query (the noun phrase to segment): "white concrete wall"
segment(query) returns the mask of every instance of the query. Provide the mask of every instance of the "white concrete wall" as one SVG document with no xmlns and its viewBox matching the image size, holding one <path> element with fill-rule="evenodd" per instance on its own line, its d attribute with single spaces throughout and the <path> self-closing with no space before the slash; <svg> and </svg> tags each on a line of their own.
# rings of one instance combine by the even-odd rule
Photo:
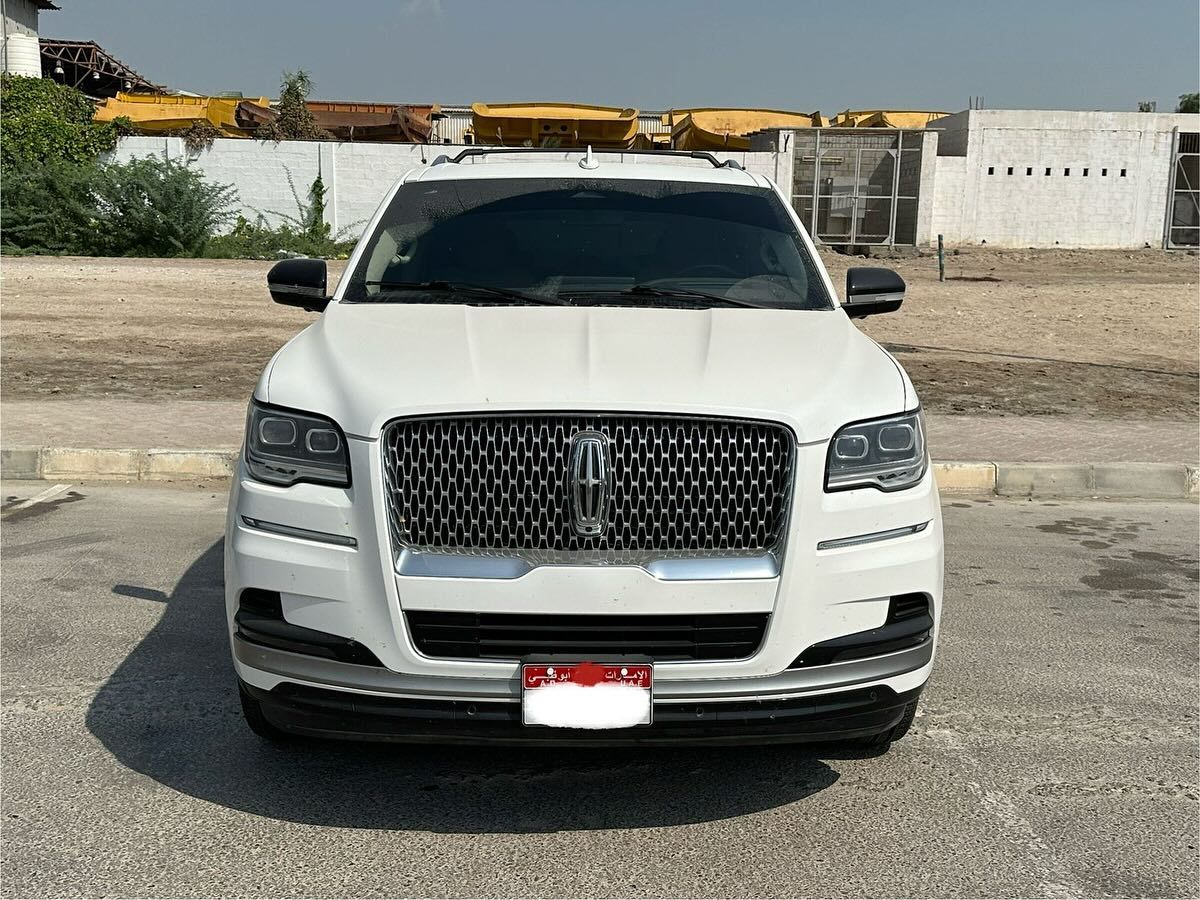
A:
<svg viewBox="0 0 1200 900">
<path fill-rule="evenodd" d="M 967 160 L 965 156 L 936 156 L 932 211 L 932 220 L 928 237 L 930 243 L 936 243 L 937 235 L 942 234 L 948 242 L 963 243 L 963 213 Z"/>
<path fill-rule="evenodd" d="M 939 134 L 938 155 L 961 156 L 966 156 L 971 110 L 966 110 L 941 118 L 930 124 L 929 130 L 935 131 Z"/>
<path fill-rule="evenodd" d="M 949 244 L 986 244 L 1004 247 L 1161 247 L 1171 161 L 1172 129 L 1200 132 L 1200 115 L 1010 110 L 968 110 L 937 121 L 926 134 L 923 148 L 916 242 L 929 245 L 942 233 Z M 411 167 L 424 165 L 441 154 L 456 155 L 463 147 L 454 145 L 288 142 L 276 144 L 246 140 L 220 139 L 208 150 L 189 156 L 180 138 L 131 137 L 122 139 L 113 155 L 118 161 L 155 153 L 188 160 L 213 181 L 235 185 L 242 214 L 253 220 L 259 213 L 274 224 L 299 213 L 287 176 L 303 202 L 316 175 L 321 174 L 327 189 L 327 219 L 339 236 L 356 237 L 393 181 Z M 736 160 L 750 171 L 772 177 L 790 193 L 793 161 L 788 131 L 771 139 L 789 140 L 789 147 L 774 151 L 760 141 L 753 152 L 715 154 Z M 697 164 L 683 156 L 680 164 Z"/>
<path fill-rule="evenodd" d="M 273 143 L 242 139 L 219 139 L 207 150 L 190 155 L 181 138 L 123 137 L 110 158 L 120 162 L 156 154 L 190 162 L 210 181 L 232 185 L 237 189 L 239 212 L 252 221 L 260 214 L 274 225 L 299 216 L 296 195 L 306 204 L 310 186 L 319 173 L 326 188 L 326 217 L 334 233 L 345 238 L 357 237 L 394 181 L 408 169 L 428 164 L 440 154 L 455 156 L 463 146 L 377 143 L 301 142 Z M 736 152 L 713 154 L 722 159 L 733 158 L 750 172 L 776 177 L 775 153 Z M 654 156 L 653 161 L 697 165 L 695 159 Z M 516 155 L 506 157 L 506 161 L 524 158 Z M 790 183 L 790 166 L 786 174 Z"/>
<path fill-rule="evenodd" d="M 936 241 L 937 232 L 933 230 L 935 218 L 935 204 L 938 193 L 936 184 L 938 172 L 938 145 L 941 135 L 937 132 L 927 130 L 922 136 L 920 186 L 918 196 L 915 242 L 918 246 Z"/>
<path fill-rule="evenodd" d="M 1084 247 L 1107 248 L 1161 246 L 1171 161 L 1172 129 L 1200 131 L 1200 116 L 1193 114 L 1162 114 L 1015 110 L 972 110 L 935 122 L 931 127 L 944 133 L 941 143 L 942 154 L 937 159 L 932 237 L 941 232 L 949 244 L 983 243 L 1004 247 Z"/>
</svg>

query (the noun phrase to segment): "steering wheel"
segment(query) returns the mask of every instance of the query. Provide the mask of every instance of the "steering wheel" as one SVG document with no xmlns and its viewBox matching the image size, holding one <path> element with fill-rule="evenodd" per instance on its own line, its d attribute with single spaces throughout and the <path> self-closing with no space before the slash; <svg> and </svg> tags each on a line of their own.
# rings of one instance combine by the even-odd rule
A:
<svg viewBox="0 0 1200 900">
<path fill-rule="evenodd" d="M 740 273 L 725 265 L 709 263 L 711 264 L 699 264 L 688 268 L 679 272 L 675 273 L 675 277 L 699 276 L 710 275 L 718 277 L 723 276 L 729 276 L 735 278 L 740 278 Z"/>
</svg>

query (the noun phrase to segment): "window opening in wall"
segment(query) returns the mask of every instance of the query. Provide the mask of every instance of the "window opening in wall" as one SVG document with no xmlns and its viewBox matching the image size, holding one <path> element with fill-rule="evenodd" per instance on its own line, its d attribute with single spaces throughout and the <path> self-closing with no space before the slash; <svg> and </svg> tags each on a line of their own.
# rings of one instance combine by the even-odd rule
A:
<svg viewBox="0 0 1200 900">
<path fill-rule="evenodd" d="M 1107 174 L 1107 168 L 1102 168 L 1101 171 L 1101 176 L 1106 178 Z"/>
<path fill-rule="evenodd" d="M 1014 168 L 1010 166 L 1010 167 L 1007 168 L 1007 175 L 1011 176 L 1014 172 Z"/>
<path fill-rule="evenodd" d="M 1046 166 L 1044 174 L 1046 176 L 1050 176 L 1051 174 L 1051 168 Z"/>
<path fill-rule="evenodd" d="M 994 167 L 990 166 L 989 165 L 987 172 L 988 175 L 994 175 Z"/>
<path fill-rule="evenodd" d="M 1082 172 L 1082 176 L 1084 177 L 1088 177 L 1089 173 L 1089 168 L 1084 168 Z"/>
<path fill-rule="evenodd" d="M 1124 168 L 1120 169 L 1119 177 L 1126 177 L 1126 170 L 1127 169 Z"/>
<path fill-rule="evenodd" d="M 1031 176 L 1033 171 L 1032 167 L 1027 167 L 1026 170 L 1026 174 L 1027 176 Z"/>
<path fill-rule="evenodd" d="M 1070 168 L 1068 168 L 1070 167 L 1064 168 L 1064 176 L 1069 178 L 1070 174 Z"/>
</svg>

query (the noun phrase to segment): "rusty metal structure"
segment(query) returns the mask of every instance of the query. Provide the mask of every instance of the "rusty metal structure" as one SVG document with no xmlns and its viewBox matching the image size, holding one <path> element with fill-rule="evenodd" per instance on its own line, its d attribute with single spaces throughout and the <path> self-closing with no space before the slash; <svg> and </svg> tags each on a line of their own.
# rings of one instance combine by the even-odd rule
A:
<svg viewBox="0 0 1200 900">
<path fill-rule="evenodd" d="M 419 143 L 429 143 L 434 120 L 440 117 L 440 108 L 436 105 L 403 105 L 341 101 L 306 101 L 306 105 L 314 117 L 318 126 L 329 132 L 337 139 L 350 142 L 357 141 Z"/>
<path fill-rule="evenodd" d="M 165 87 L 153 83 L 91 41 L 50 40 L 42 38 L 40 42 L 42 76 L 77 89 L 93 99 L 114 98 L 119 92 L 134 93 L 163 93 Z"/>
</svg>

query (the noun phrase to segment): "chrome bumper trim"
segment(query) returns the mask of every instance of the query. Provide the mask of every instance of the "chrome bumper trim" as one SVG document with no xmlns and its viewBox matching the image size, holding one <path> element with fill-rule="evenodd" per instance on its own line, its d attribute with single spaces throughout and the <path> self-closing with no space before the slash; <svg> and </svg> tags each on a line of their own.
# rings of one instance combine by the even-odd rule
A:
<svg viewBox="0 0 1200 900">
<path fill-rule="evenodd" d="M 357 548 L 357 541 L 354 537 L 317 531 L 270 522 L 242 515 L 241 520 L 246 527 L 276 535 L 292 537 L 350 548 Z"/>
<path fill-rule="evenodd" d="M 517 701 L 520 696 L 520 680 L 516 674 L 508 678 L 478 678 L 400 674 L 385 668 L 356 665 L 254 645 L 235 635 L 232 640 L 235 659 L 250 668 L 305 683 L 337 689 L 368 692 L 413 699 Z M 869 683 L 917 671 L 930 662 L 935 649 L 932 637 L 917 647 L 878 657 L 786 671 L 775 675 L 687 680 L 655 680 L 654 699 L 656 703 L 780 700 L 813 692 Z M 659 666 L 660 675 L 670 665 Z"/>
<path fill-rule="evenodd" d="M 817 544 L 817 550 L 822 551 L 850 547 L 912 535 L 923 531 L 931 524 L 927 521 L 910 526 L 843 538 L 822 541 Z"/>
<path fill-rule="evenodd" d="M 534 567 L 526 561 L 517 557 L 483 556 L 429 552 L 418 552 L 404 548 L 398 555 L 395 568 L 397 575 L 408 576 L 459 578 L 464 579 L 517 579 L 531 571 Z"/>
<path fill-rule="evenodd" d="M 772 579 L 779 576 L 779 562 L 773 554 L 764 554 L 759 556 L 745 557 L 680 558 L 655 561 L 643 567 L 657 579 L 665 581 Z"/>
<path fill-rule="evenodd" d="M 395 570 L 398 575 L 405 576 L 508 580 L 520 578 L 539 566 L 518 557 L 492 556 L 414 551 L 406 548 L 398 554 Z M 659 581 L 693 581 L 773 579 L 779 577 L 779 562 L 772 553 L 756 556 L 736 557 L 676 558 L 656 560 L 642 564 L 624 564 L 642 569 Z M 596 562 L 564 563 L 554 565 L 597 566 Z"/>
</svg>

